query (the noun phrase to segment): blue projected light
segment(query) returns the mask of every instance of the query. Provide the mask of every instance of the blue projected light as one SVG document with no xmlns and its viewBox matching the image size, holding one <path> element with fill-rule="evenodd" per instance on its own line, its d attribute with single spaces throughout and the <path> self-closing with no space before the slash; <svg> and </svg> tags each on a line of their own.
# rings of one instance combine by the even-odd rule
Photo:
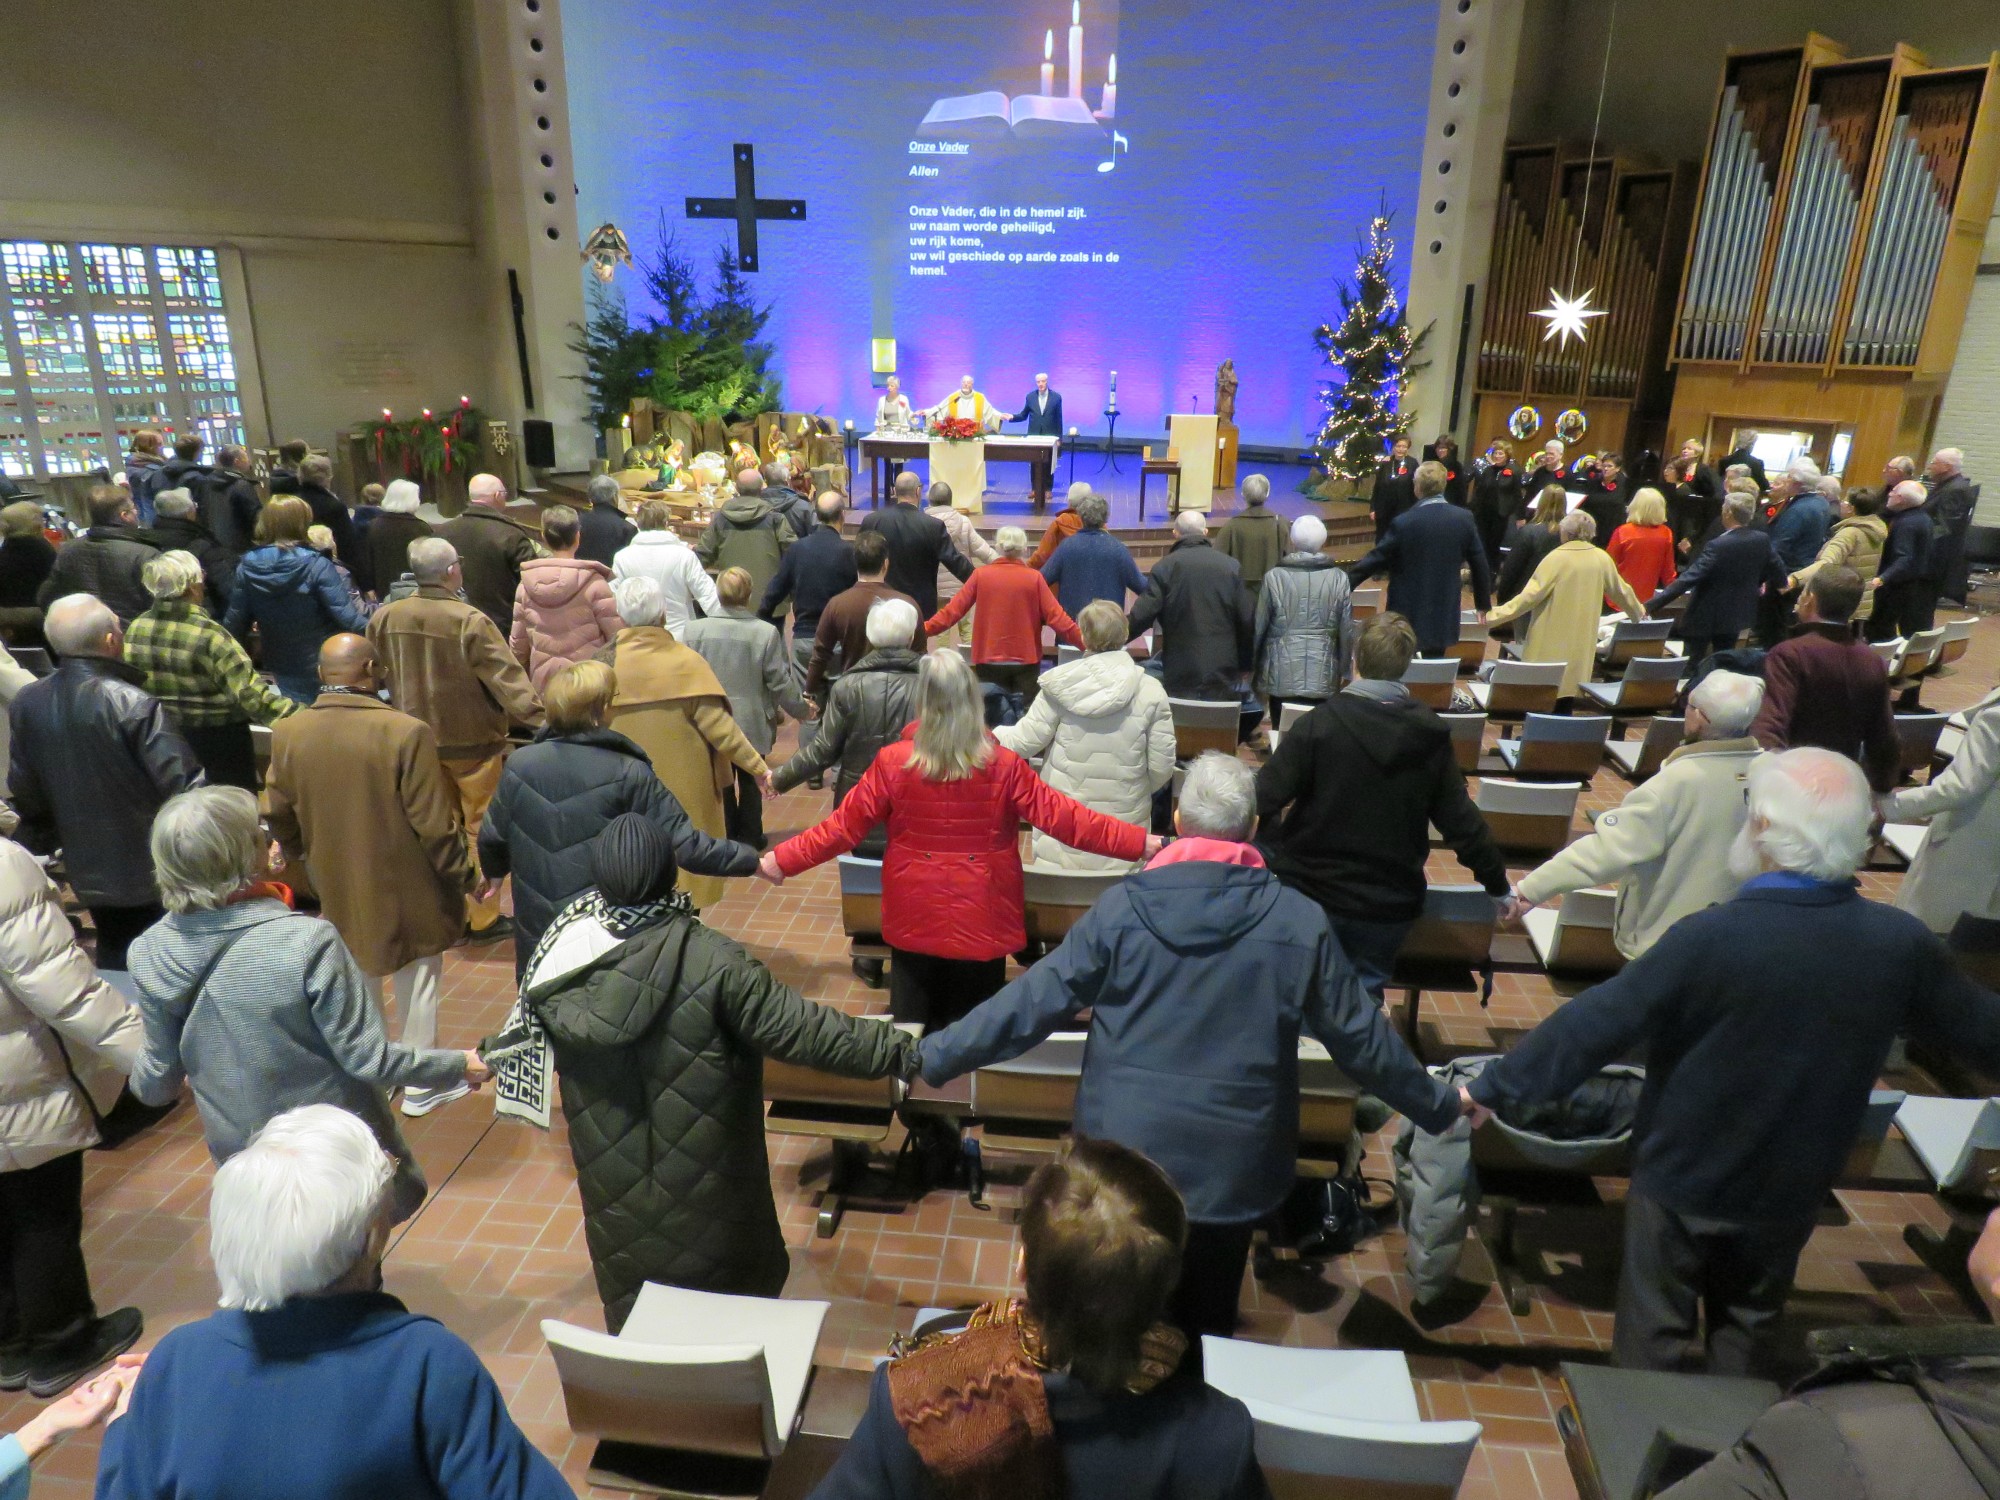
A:
<svg viewBox="0 0 2000 1500">
<path fill-rule="evenodd" d="M 1303 446 L 1319 424 L 1312 328 L 1337 312 L 1335 288 L 1351 274 L 1355 244 L 1385 191 L 1403 229 L 1419 173 L 1436 11 L 1433 0 L 1326 0 L 1273 7 L 1216 4 L 1182 10 L 1136 0 L 950 0 L 920 8 L 862 0 L 830 12 L 817 0 L 745 0 L 731 7 L 660 7 L 645 0 L 566 0 L 564 22 L 579 224 L 617 223 L 643 262 L 664 222 L 705 271 L 717 246 L 735 246 L 741 218 L 686 216 L 687 199 L 728 197 L 735 144 L 754 147 L 758 297 L 769 301 L 786 407 L 866 424 L 874 408 L 873 340 L 893 339 L 902 387 L 921 408 L 940 400 L 966 372 L 1007 411 L 1045 370 L 1085 434 L 1100 433 L 1110 370 L 1120 371 L 1118 404 L 1133 432 L 1162 432 L 1168 411 L 1212 410 L 1215 366 L 1232 357 L 1241 378 L 1237 416 L 1245 443 Z M 806 205 L 793 222 L 761 210 L 789 200 Z M 636 277 L 620 276 L 627 297 L 644 297 Z M 1399 293 L 1413 244 L 1398 251 Z"/>
</svg>

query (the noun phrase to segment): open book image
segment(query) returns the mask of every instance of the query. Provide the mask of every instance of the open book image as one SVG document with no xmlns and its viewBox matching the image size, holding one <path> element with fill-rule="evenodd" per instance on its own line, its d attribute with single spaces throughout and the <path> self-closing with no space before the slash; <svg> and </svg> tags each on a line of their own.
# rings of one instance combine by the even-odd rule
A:
<svg viewBox="0 0 2000 1500">
<path fill-rule="evenodd" d="M 1100 135 L 1103 128 L 1083 100 L 1062 95 L 1024 94 L 1011 98 L 997 90 L 936 99 L 921 123 L 918 133 L 929 135 L 999 134 L 1008 131 L 1021 138 L 1064 135 L 1079 127 Z"/>
</svg>

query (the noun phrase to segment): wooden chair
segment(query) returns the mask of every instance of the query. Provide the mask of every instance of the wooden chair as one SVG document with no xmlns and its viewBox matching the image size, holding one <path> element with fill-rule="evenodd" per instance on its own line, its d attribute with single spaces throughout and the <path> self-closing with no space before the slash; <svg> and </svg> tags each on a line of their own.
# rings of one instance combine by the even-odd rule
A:
<svg viewBox="0 0 2000 1500">
<path fill-rule="evenodd" d="M 1893 679 L 1897 672 L 1907 643 L 1902 636 L 1883 641 L 1869 643 L 1870 647 L 1882 662 L 1886 670 Z"/>
<path fill-rule="evenodd" d="M 1276 1500 L 1331 1500 L 1345 1496 L 1403 1500 L 1451 1500 L 1460 1487 L 1483 1428 L 1475 1421 L 1424 1421 L 1405 1355 L 1392 1351 L 1293 1348 L 1211 1336 L 1202 1338 L 1204 1378 L 1210 1386 L 1243 1401 L 1252 1416 L 1255 1453 Z"/>
<path fill-rule="evenodd" d="M 1538 663 L 1501 660 L 1495 663 L 1489 680 L 1470 683 L 1470 693 L 1481 708 L 1494 718 L 1521 719 L 1531 713 L 1551 714 L 1555 710 L 1566 668 L 1562 662 Z"/>
<path fill-rule="evenodd" d="M 1401 680 L 1416 700 L 1441 713 L 1449 710 L 1460 664 L 1451 657 L 1429 659 L 1418 658 L 1411 661 Z"/>
<path fill-rule="evenodd" d="M 1063 666 L 1078 659 L 1084 654 L 1081 648 L 1062 642 L 1057 642 L 1055 649 L 1055 666 Z"/>
<path fill-rule="evenodd" d="M 1316 705 L 1288 702 L 1283 705 L 1279 723 L 1273 727 L 1269 734 L 1269 745 L 1272 752 L 1276 751 L 1284 734 L 1288 733 L 1308 715 Z"/>
<path fill-rule="evenodd" d="M 1666 757 L 1679 747 L 1685 734 L 1685 718 L 1678 716 L 1655 715 L 1648 723 L 1645 736 L 1639 741 L 1613 740 L 1606 745 L 1606 753 L 1614 769 L 1629 782 L 1636 785 L 1648 779 L 1659 770 Z"/>
<path fill-rule="evenodd" d="M 1028 940 L 1051 948 L 1060 944 L 1071 929 L 1103 893 L 1122 882 L 1127 872 L 1122 870 L 1075 870 L 1030 863 L 1023 865 L 1024 918 Z"/>
<path fill-rule="evenodd" d="M 1619 667 L 1638 659 L 1656 657 L 1663 652 L 1674 624 L 1671 619 L 1624 620 L 1615 625 L 1611 637 L 1598 651 L 1598 662 L 1609 668 Z"/>
<path fill-rule="evenodd" d="M 1385 607 L 1386 590 L 1383 586 L 1357 588 L 1352 594 L 1350 607 L 1352 619 L 1357 626 L 1373 616 L 1383 611 Z"/>
<path fill-rule="evenodd" d="M 1188 761 L 1212 749 L 1232 756 L 1236 753 L 1242 710 L 1237 701 L 1217 702 L 1169 698 L 1175 731 L 1177 760 Z"/>
<path fill-rule="evenodd" d="M 763 1065 L 763 1093 L 767 1101 L 766 1130 L 772 1134 L 830 1141 L 834 1156 L 826 1188 L 821 1192 L 816 1219 L 816 1237 L 830 1239 L 839 1226 L 847 1199 L 865 1166 L 870 1148 L 885 1143 L 892 1131 L 900 1098 L 894 1081 L 853 1079 L 767 1058 Z"/>
<path fill-rule="evenodd" d="M 1538 862 L 1560 851 L 1569 841 L 1576 806 L 1583 788 L 1582 782 L 1531 783 L 1484 777 L 1475 788 L 1474 802 L 1483 815 L 1496 842 L 1505 851 L 1532 856 Z"/>
<path fill-rule="evenodd" d="M 849 939 L 853 957 L 867 959 L 888 959 L 891 951 L 882 940 L 882 861 L 843 855 L 838 857 L 842 927 Z"/>
<path fill-rule="evenodd" d="M 1355 1114 L 1360 1090 L 1341 1070 L 1322 1043 L 1309 1036 L 1301 1035 L 1298 1042 L 1299 1112 L 1298 1171 L 1301 1176 L 1327 1178 L 1345 1175 L 1348 1169 L 1348 1157 L 1355 1138 Z"/>
<path fill-rule="evenodd" d="M 1524 777 L 1589 780 L 1601 768 L 1613 720 L 1607 716 L 1571 716 L 1531 713 L 1525 717 L 1521 739 L 1501 739 L 1496 747 L 1500 761 L 1510 773 Z"/>
<path fill-rule="evenodd" d="M 830 1303 L 730 1296 L 647 1283 L 620 1334 L 615 1337 L 550 1319 L 540 1323 L 560 1380 L 569 1425 L 576 1434 L 598 1440 L 587 1476 L 593 1485 L 658 1494 L 691 1491 L 708 1496 L 756 1496 L 762 1492 L 773 1465 L 796 1430 L 812 1371 L 812 1358 Z"/>
<path fill-rule="evenodd" d="M 1990 1198 L 2000 1195 L 2000 1100 L 1905 1097 L 1896 1113 L 1895 1122 L 1915 1155 L 1940 1189 Z"/>
<path fill-rule="evenodd" d="M 1976 617 L 1967 616 L 1948 620 L 1943 627 L 1946 633 L 1933 664 L 1934 669 L 1949 666 L 1964 656 L 1969 649 L 1971 638 L 1977 621 Z"/>
<path fill-rule="evenodd" d="M 6 648 L 17 664 L 36 678 L 51 676 L 56 668 L 48 651 L 44 648 L 11 646 Z"/>
<path fill-rule="evenodd" d="M 1425 990 L 1476 990 L 1483 1003 L 1490 998 L 1493 967 L 1492 948 L 1497 916 L 1493 898 L 1477 883 L 1427 886 L 1423 910 L 1404 936 L 1386 987 L 1408 992 L 1401 1027 L 1412 1052 L 1418 1052 L 1421 996 Z"/>
<path fill-rule="evenodd" d="M 1490 640 L 1489 627 L 1473 613 L 1461 620 L 1458 640 L 1446 647 L 1446 655 L 1456 662 L 1461 676 L 1474 673 L 1484 661 Z"/>
<path fill-rule="evenodd" d="M 1071 1126 L 1087 1038 L 1086 1032 L 1058 1032 L 1013 1060 L 975 1070 L 971 1082 L 971 1112 L 976 1121 L 977 1156 L 990 1149 L 1008 1154 L 1042 1157 L 1053 1155 Z M 976 1203 L 983 1192 L 976 1167 L 972 1192 Z"/>
<path fill-rule="evenodd" d="M 1894 718 L 1900 749 L 1900 774 L 1904 779 L 1931 767 L 1948 716 L 1941 713 L 1897 713 Z"/>
<path fill-rule="evenodd" d="M 1484 734 L 1489 718 L 1485 713 L 1442 713 L 1438 716 L 1445 722 L 1451 733 L 1455 760 L 1460 770 L 1469 776 L 1477 772 L 1482 751 Z"/>
<path fill-rule="evenodd" d="M 1178 486 L 1182 466 L 1177 455 L 1170 447 L 1165 456 L 1155 458 L 1148 447 L 1142 450 L 1140 470 L 1139 505 L 1139 520 L 1144 520 L 1147 483 L 1149 477 L 1165 477 L 1168 489 L 1168 515 L 1170 519 L 1177 510 Z"/>
<path fill-rule="evenodd" d="M 1630 658 L 1622 677 L 1612 682 L 1585 682 L 1580 685 L 1581 693 L 1591 706 L 1610 712 L 1615 721 L 1652 715 L 1674 707 L 1685 662 L 1676 656 Z"/>
<path fill-rule="evenodd" d="M 1588 888 L 1566 893 L 1557 909 L 1537 908 L 1527 912 L 1523 923 L 1538 960 L 1548 971 L 1572 974 L 1609 975 L 1622 968 L 1626 960 L 1613 941 L 1617 892 L 1606 888 Z"/>
</svg>

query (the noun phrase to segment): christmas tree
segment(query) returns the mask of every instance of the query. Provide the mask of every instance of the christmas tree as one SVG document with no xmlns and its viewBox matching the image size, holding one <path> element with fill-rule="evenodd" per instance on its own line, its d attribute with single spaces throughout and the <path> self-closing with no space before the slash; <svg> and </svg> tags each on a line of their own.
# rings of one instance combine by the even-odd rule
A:
<svg viewBox="0 0 2000 1500">
<path fill-rule="evenodd" d="M 1395 245 L 1389 234 L 1390 214 L 1383 206 L 1371 220 L 1355 271 L 1356 288 L 1340 287 L 1341 315 L 1337 325 L 1320 325 L 1314 332 L 1314 342 L 1337 374 L 1321 382 L 1319 396 L 1327 412 L 1313 449 L 1320 473 L 1312 488 L 1322 490 L 1335 483 L 1357 484 L 1372 476 L 1395 439 L 1406 434 L 1415 418 L 1401 409 L 1411 375 L 1425 366 L 1415 359 L 1431 330 L 1411 331 L 1389 276 Z"/>
</svg>

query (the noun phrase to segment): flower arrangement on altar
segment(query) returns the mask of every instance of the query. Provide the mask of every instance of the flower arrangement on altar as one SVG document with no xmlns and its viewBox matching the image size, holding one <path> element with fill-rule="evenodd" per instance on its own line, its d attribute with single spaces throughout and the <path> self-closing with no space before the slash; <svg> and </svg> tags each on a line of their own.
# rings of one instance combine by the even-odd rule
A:
<svg viewBox="0 0 2000 1500">
<path fill-rule="evenodd" d="M 369 443 L 379 467 L 399 462 L 406 475 L 417 474 L 430 481 L 457 471 L 468 471 L 477 464 L 484 419 L 467 396 L 461 396 L 458 407 L 440 416 L 426 407 L 418 417 L 398 421 L 388 407 L 383 408 L 380 420 L 369 426 Z"/>
<path fill-rule="evenodd" d="M 983 437 L 982 427 L 975 419 L 958 417 L 932 417 L 927 424 L 926 431 L 929 436 L 946 441 L 957 442 L 976 440 Z"/>
</svg>

